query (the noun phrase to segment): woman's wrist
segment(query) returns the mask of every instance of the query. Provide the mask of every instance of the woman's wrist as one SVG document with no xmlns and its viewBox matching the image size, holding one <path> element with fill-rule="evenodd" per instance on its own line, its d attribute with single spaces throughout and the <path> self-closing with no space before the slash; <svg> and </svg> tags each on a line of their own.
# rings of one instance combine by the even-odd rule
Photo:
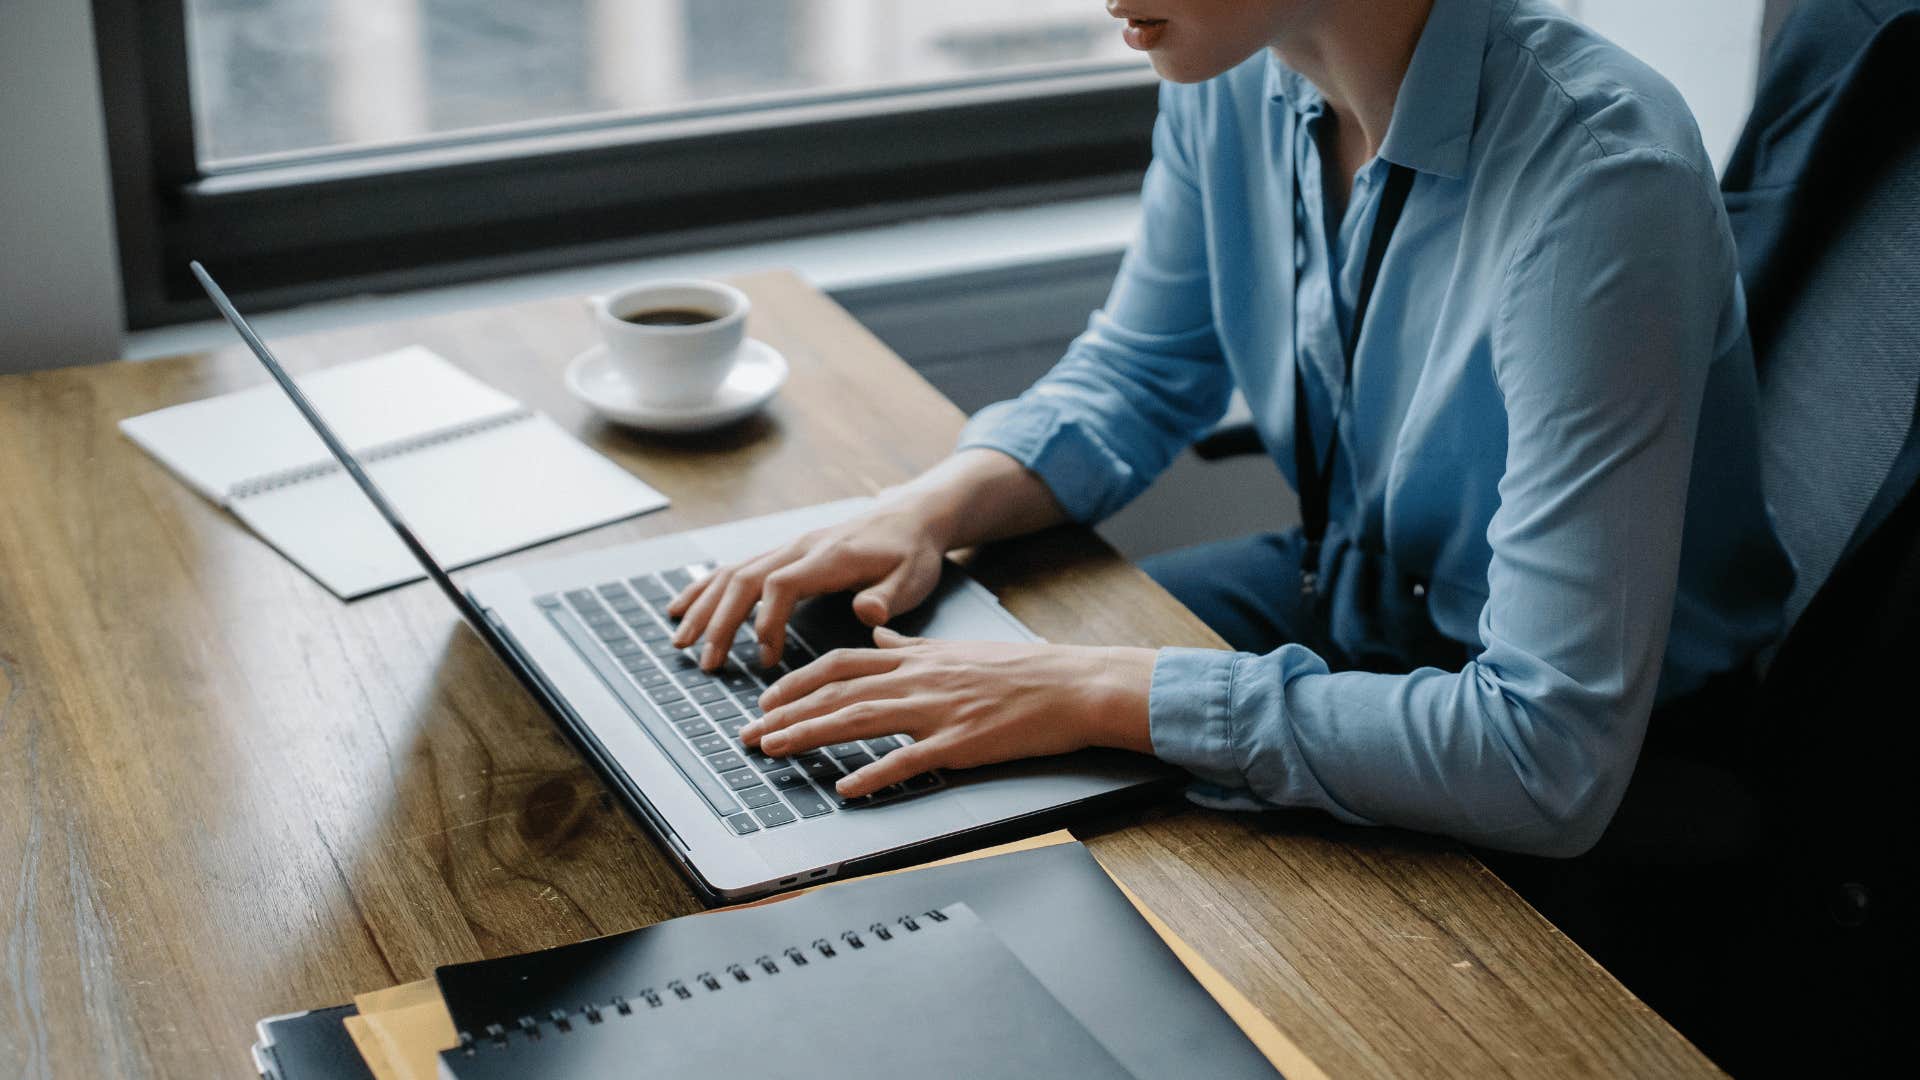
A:
<svg viewBox="0 0 1920 1080">
<path fill-rule="evenodd" d="M 1092 648 L 1094 676 L 1085 683 L 1087 696 L 1083 704 L 1088 745 L 1128 750 L 1146 754 L 1153 753 L 1150 725 L 1149 706 L 1153 674 L 1158 652 L 1154 649 L 1130 647 Z"/>
</svg>

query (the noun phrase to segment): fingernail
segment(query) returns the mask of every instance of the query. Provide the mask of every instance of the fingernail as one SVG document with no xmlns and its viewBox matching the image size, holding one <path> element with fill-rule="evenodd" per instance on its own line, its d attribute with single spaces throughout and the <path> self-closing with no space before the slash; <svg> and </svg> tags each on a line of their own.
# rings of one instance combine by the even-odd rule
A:
<svg viewBox="0 0 1920 1080">
<path fill-rule="evenodd" d="M 761 749 L 769 756 L 783 756 L 778 753 L 786 744 L 786 739 L 777 734 L 766 737 L 761 742 Z"/>
<path fill-rule="evenodd" d="M 744 741 L 759 737 L 761 724 L 756 721 L 742 728 L 739 734 L 740 738 Z"/>
<path fill-rule="evenodd" d="M 775 662 L 775 657 L 772 648 L 765 643 L 761 643 L 759 648 L 760 666 L 764 668 L 771 668 Z"/>
<path fill-rule="evenodd" d="M 710 642 L 705 646 L 700 663 L 702 667 L 712 667 L 717 661 L 719 650 L 716 644 Z"/>
</svg>

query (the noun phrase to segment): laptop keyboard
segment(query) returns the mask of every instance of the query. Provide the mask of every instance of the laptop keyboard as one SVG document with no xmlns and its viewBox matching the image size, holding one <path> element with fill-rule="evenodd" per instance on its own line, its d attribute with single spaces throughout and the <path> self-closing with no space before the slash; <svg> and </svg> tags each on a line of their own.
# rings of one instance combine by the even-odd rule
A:
<svg viewBox="0 0 1920 1080">
<path fill-rule="evenodd" d="M 840 777 L 911 741 L 904 735 L 844 742 L 786 758 L 773 758 L 746 747 L 738 738 L 740 730 L 762 714 L 757 700 L 766 687 L 816 654 L 789 625 L 782 662 L 770 668 L 759 667 L 759 647 L 748 626 L 738 629 L 728 661 L 716 672 L 701 671 L 693 650 L 676 649 L 671 643 L 674 621 L 665 612 L 672 597 L 712 566 L 696 565 L 539 597 L 535 601 L 584 656 L 713 809 L 740 835 L 938 788 L 945 783 L 937 773 L 922 774 L 857 800 L 840 797 L 833 786 Z"/>
</svg>

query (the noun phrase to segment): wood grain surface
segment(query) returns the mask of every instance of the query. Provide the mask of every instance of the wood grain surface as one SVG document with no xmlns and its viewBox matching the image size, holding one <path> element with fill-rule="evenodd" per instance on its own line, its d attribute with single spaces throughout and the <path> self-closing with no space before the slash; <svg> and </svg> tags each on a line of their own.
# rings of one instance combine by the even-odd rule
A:
<svg viewBox="0 0 1920 1080">
<path fill-rule="evenodd" d="M 429 974 L 436 965 L 567 943 L 695 911 L 695 897 L 562 736 L 430 586 L 419 583 L 345 605 L 121 437 L 114 424 L 129 415 L 265 381 L 240 348 L 176 359 L 0 377 L 0 934 L 0 1077 L 245 1077 L 254 1020 Z M 1080 829 L 1115 873 L 1257 1003 L 1331 1075 L 1540 1076 L 1708 1074 L 1709 1062 L 1464 852 L 1442 842 L 1300 815 L 1232 816 L 1167 805 Z M 419 342 L 547 413 L 673 498 L 671 509 L 512 557 L 534 558 L 878 490 L 929 466 L 949 449 L 963 417 L 829 300 L 786 273 L 744 279 L 756 303 L 751 331 L 786 352 L 793 380 L 767 414 L 715 437 L 654 440 L 597 422 L 563 392 L 559 372 L 594 334 L 578 301 L 556 300 L 274 342 L 296 372 Z M 1208 629 L 1085 530 L 1064 529 L 977 553 L 973 568 L 1036 632 L 1059 642 L 1219 645 Z"/>
</svg>

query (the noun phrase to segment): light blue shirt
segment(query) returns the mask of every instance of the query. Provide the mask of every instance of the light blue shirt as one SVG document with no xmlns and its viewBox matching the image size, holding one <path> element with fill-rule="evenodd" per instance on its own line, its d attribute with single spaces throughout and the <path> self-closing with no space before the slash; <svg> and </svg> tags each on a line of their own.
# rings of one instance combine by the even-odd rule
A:
<svg viewBox="0 0 1920 1080">
<path fill-rule="evenodd" d="M 1590 847 L 1615 813 L 1655 706 L 1741 664 L 1775 633 L 1792 572 L 1772 533 L 1758 482 L 1755 380 L 1734 251 L 1713 171 L 1685 102 L 1656 73 L 1540 0 L 1437 0 L 1411 61 L 1379 156 L 1358 173 L 1344 218 L 1328 227 L 1313 125 L 1325 106 L 1319 92 L 1266 51 L 1207 83 L 1163 88 L 1140 227 L 1107 303 L 1053 371 L 1020 398 L 981 411 L 960 445 L 1000 449 L 1036 472 L 1075 519 L 1093 522 L 1123 506 L 1222 415 L 1234 387 L 1243 391 L 1274 462 L 1293 479 L 1293 340 L 1308 371 L 1310 422 L 1323 449 L 1342 381 L 1342 340 L 1389 161 L 1417 174 L 1367 314 L 1343 419 L 1321 573 L 1335 642 L 1352 654 L 1390 652 L 1403 641 L 1393 612 L 1410 604 L 1471 658 L 1462 667 L 1391 674 L 1335 671 L 1309 648 L 1292 644 L 1265 655 L 1173 648 L 1158 654 L 1148 707 L 1155 753 L 1193 773 L 1202 802 L 1319 807 L 1348 822 L 1403 825 L 1504 849 L 1571 856 Z"/>
</svg>

